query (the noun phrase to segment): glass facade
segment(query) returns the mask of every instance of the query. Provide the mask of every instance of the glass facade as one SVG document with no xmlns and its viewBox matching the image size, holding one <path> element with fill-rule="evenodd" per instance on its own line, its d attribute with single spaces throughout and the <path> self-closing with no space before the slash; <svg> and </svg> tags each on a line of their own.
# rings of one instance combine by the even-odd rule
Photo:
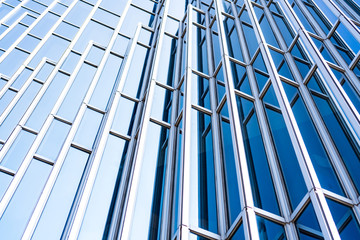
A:
<svg viewBox="0 0 360 240">
<path fill-rule="evenodd" d="M 360 239 L 360 0 L 92 0 L 0 0 L 0 239 L 132 239 L 208 240 L 271 239 Z"/>
</svg>

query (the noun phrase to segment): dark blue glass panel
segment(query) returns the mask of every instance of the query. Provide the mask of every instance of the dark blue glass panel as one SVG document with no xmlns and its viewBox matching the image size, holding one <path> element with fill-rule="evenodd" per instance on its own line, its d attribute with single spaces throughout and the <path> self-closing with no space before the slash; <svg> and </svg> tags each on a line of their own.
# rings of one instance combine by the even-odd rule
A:
<svg viewBox="0 0 360 240">
<path fill-rule="evenodd" d="M 243 225 L 242 222 L 236 231 L 230 238 L 229 240 L 245 240 Z"/>
<path fill-rule="evenodd" d="M 266 91 L 264 98 L 263 96 L 263 101 L 277 107 L 279 107 L 279 103 L 278 103 L 276 95 L 272 84 L 271 84 L 267 90 L 267 93 Z"/>
<path fill-rule="evenodd" d="M 280 215 L 279 208 L 271 175 L 267 159 L 261 134 L 259 128 L 256 115 L 254 113 L 250 119 L 244 127 L 243 131 L 245 147 L 246 151 L 249 174 L 251 180 L 251 184 L 254 201 L 255 206 L 273 213 Z"/>
<path fill-rule="evenodd" d="M 292 145 L 291 140 L 281 113 L 279 113 L 269 109 L 266 109 L 266 111 L 276 149 L 285 182 L 292 208 L 294 210 L 308 190 L 307 189 L 303 178 L 299 164 L 297 159 Z"/>
<path fill-rule="evenodd" d="M 338 117 L 336 113 L 332 108 L 328 100 L 313 95 L 314 100 L 318 108 L 328 130 L 348 170 L 359 192 L 360 186 L 360 172 L 357 170 L 360 169 L 360 163 L 359 158 L 360 154 L 359 151 L 352 142 L 351 138 L 348 134 L 346 130 L 341 122 Z"/>
<path fill-rule="evenodd" d="M 273 222 L 264 218 L 257 216 L 256 217 L 258 227 L 259 235 L 261 240 L 271 240 L 269 239 L 278 240 L 283 240 L 287 239 L 285 233 L 284 227 L 281 225 Z"/>
<path fill-rule="evenodd" d="M 319 223 L 318 224 L 317 218 L 312 204 L 311 201 L 303 211 L 300 216 L 296 221 L 295 223 L 299 236 L 301 240 L 323 239 Z"/>
<path fill-rule="evenodd" d="M 353 212 L 351 208 L 343 205 L 330 199 L 327 199 L 327 202 L 338 230 L 340 235 L 341 239 L 345 240 L 360 239 L 360 227 Z"/>
<path fill-rule="evenodd" d="M 224 160 L 225 178 L 226 190 L 225 188 L 226 193 L 227 209 L 229 220 L 229 226 L 234 222 L 241 210 L 239 191 L 236 169 L 235 164 L 236 159 L 235 159 L 231 135 L 230 124 L 222 120 L 222 136 L 223 150 Z"/>
<path fill-rule="evenodd" d="M 193 124 L 191 126 L 192 135 L 191 136 L 190 171 L 190 177 L 191 181 L 190 188 L 190 224 L 216 233 L 218 232 L 217 223 L 217 211 L 216 196 L 215 175 L 212 136 L 211 125 L 211 117 L 203 113 L 193 109 L 191 114 Z"/>
<path fill-rule="evenodd" d="M 295 118 L 297 122 L 310 157 L 322 187 L 328 190 L 344 196 L 344 193 L 339 181 L 328 156 L 313 124 L 309 115 L 301 98 L 299 98 L 294 104 L 292 108 Z"/>
<path fill-rule="evenodd" d="M 245 35 L 247 45 L 249 50 L 250 56 L 251 57 L 253 56 L 259 45 L 257 41 L 257 39 L 253 28 L 249 26 L 245 25 L 243 25 L 243 29 L 246 34 Z"/>
</svg>

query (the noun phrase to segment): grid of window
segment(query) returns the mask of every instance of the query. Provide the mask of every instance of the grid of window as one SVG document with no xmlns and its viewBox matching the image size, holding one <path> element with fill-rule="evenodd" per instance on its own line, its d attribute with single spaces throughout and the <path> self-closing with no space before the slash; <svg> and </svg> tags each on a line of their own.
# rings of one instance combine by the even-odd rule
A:
<svg viewBox="0 0 360 240">
<path fill-rule="evenodd" d="M 7 239 L 290 239 L 360 239 L 360 6 L 358 0 L 158 0 L 2 0 L 0 6 L 0 236 Z"/>
</svg>

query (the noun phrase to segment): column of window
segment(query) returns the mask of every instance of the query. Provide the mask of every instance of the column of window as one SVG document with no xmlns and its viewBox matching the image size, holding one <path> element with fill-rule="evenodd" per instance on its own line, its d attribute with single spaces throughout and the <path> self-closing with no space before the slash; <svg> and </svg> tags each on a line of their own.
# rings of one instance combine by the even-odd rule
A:
<svg viewBox="0 0 360 240">
<path fill-rule="evenodd" d="M 324 139 L 327 150 L 325 153 L 324 145 L 315 144 L 314 139 L 318 139 L 317 142 L 321 144 L 314 128 L 308 115 L 303 102 L 304 100 L 311 114 L 313 119 L 318 120 L 322 117 L 317 113 L 319 112 L 312 110 L 316 107 L 309 97 L 311 98 L 302 81 L 301 75 L 306 76 L 308 70 L 303 73 L 297 72 L 296 68 L 291 69 L 294 75 L 291 73 L 287 63 L 280 53 L 274 47 L 274 50 L 270 49 L 270 51 L 276 67 L 281 76 L 283 85 L 293 111 L 303 136 L 318 177 L 323 188 L 330 190 L 340 195 L 345 196 L 344 191 L 340 185 L 338 178 L 335 174 L 334 170 L 331 165 L 335 164 L 339 170 L 337 172 L 344 180 L 341 185 L 348 187 L 348 178 L 346 174 L 343 174 L 344 170 L 341 164 L 338 163 L 339 155 L 334 152 L 334 143 L 332 143 L 328 132 L 324 127 L 324 123 L 317 121 L 316 127 L 322 134 L 322 139 Z M 282 47 L 289 62 L 293 62 L 289 66 L 298 66 L 286 49 L 285 45 L 283 42 Z M 288 81 L 295 79 L 300 84 L 298 92 L 293 81 Z M 284 42 L 280 34 L 276 34 L 279 40 Z M 297 48 L 300 47 L 298 43 L 291 45 Z M 354 196 L 353 190 L 350 188 L 350 195 Z M 302 60 L 306 59 L 308 62 L 308 58 L 303 55 Z M 321 148 L 322 153 L 318 152 Z M 298 95 L 301 92 L 302 97 Z M 326 164 L 325 159 L 328 159 Z M 297 52 L 300 53 L 298 48 Z M 326 152 L 330 154 L 328 156 Z M 341 200 L 343 198 L 339 196 Z"/>
<path fill-rule="evenodd" d="M 359 111 L 360 90 L 358 86 L 359 84 L 359 79 L 358 75 L 360 74 L 359 65 L 358 60 L 359 62 L 359 33 L 353 30 L 349 31 L 343 20 L 342 16 L 336 17 L 326 6 L 321 0 L 316 2 L 327 9 L 325 15 L 320 11 L 318 6 L 313 2 L 307 2 L 297 1 L 292 5 L 296 14 L 301 17 L 302 22 L 305 22 L 307 26 L 313 25 L 312 29 L 307 28 L 309 34 L 312 38 L 314 43 L 330 68 L 334 75 L 357 110 Z"/>
</svg>

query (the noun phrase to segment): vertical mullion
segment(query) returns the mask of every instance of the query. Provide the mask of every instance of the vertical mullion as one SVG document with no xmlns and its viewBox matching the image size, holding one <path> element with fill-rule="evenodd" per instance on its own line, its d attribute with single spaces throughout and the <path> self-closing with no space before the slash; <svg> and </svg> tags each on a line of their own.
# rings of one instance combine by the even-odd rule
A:
<svg viewBox="0 0 360 240">
<path fill-rule="evenodd" d="M 214 158 L 216 186 L 216 197 L 218 217 L 219 235 L 222 237 L 224 237 L 226 233 L 226 220 L 224 192 L 224 178 L 223 169 L 221 163 L 222 160 L 221 149 L 220 118 L 219 114 L 216 110 L 217 106 L 217 102 L 216 79 L 214 75 L 215 70 L 215 66 L 213 54 L 212 50 L 213 46 L 211 37 L 210 18 L 208 11 L 205 12 L 206 34 L 208 63 L 209 75 L 211 76 L 209 80 L 209 87 L 211 102 L 210 100 L 212 114 L 211 118 L 213 145 Z"/>
<path fill-rule="evenodd" d="M 223 20 L 222 11 L 223 10 L 221 2 L 217 0 L 214 0 L 216 4 L 216 16 L 218 23 L 218 28 L 221 47 L 223 67 L 224 67 L 224 74 L 226 93 L 229 109 L 230 122 L 232 135 L 232 141 L 234 145 L 235 159 L 235 163 L 239 189 L 241 205 L 244 215 L 243 223 L 244 222 L 245 237 L 249 239 L 259 239 L 259 238 L 253 201 L 249 175 L 248 174 L 245 150 L 240 121 L 235 98 L 234 87 L 232 79 L 230 61 L 225 36 L 225 32 L 223 24 L 221 21 Z"/>
</svg>

